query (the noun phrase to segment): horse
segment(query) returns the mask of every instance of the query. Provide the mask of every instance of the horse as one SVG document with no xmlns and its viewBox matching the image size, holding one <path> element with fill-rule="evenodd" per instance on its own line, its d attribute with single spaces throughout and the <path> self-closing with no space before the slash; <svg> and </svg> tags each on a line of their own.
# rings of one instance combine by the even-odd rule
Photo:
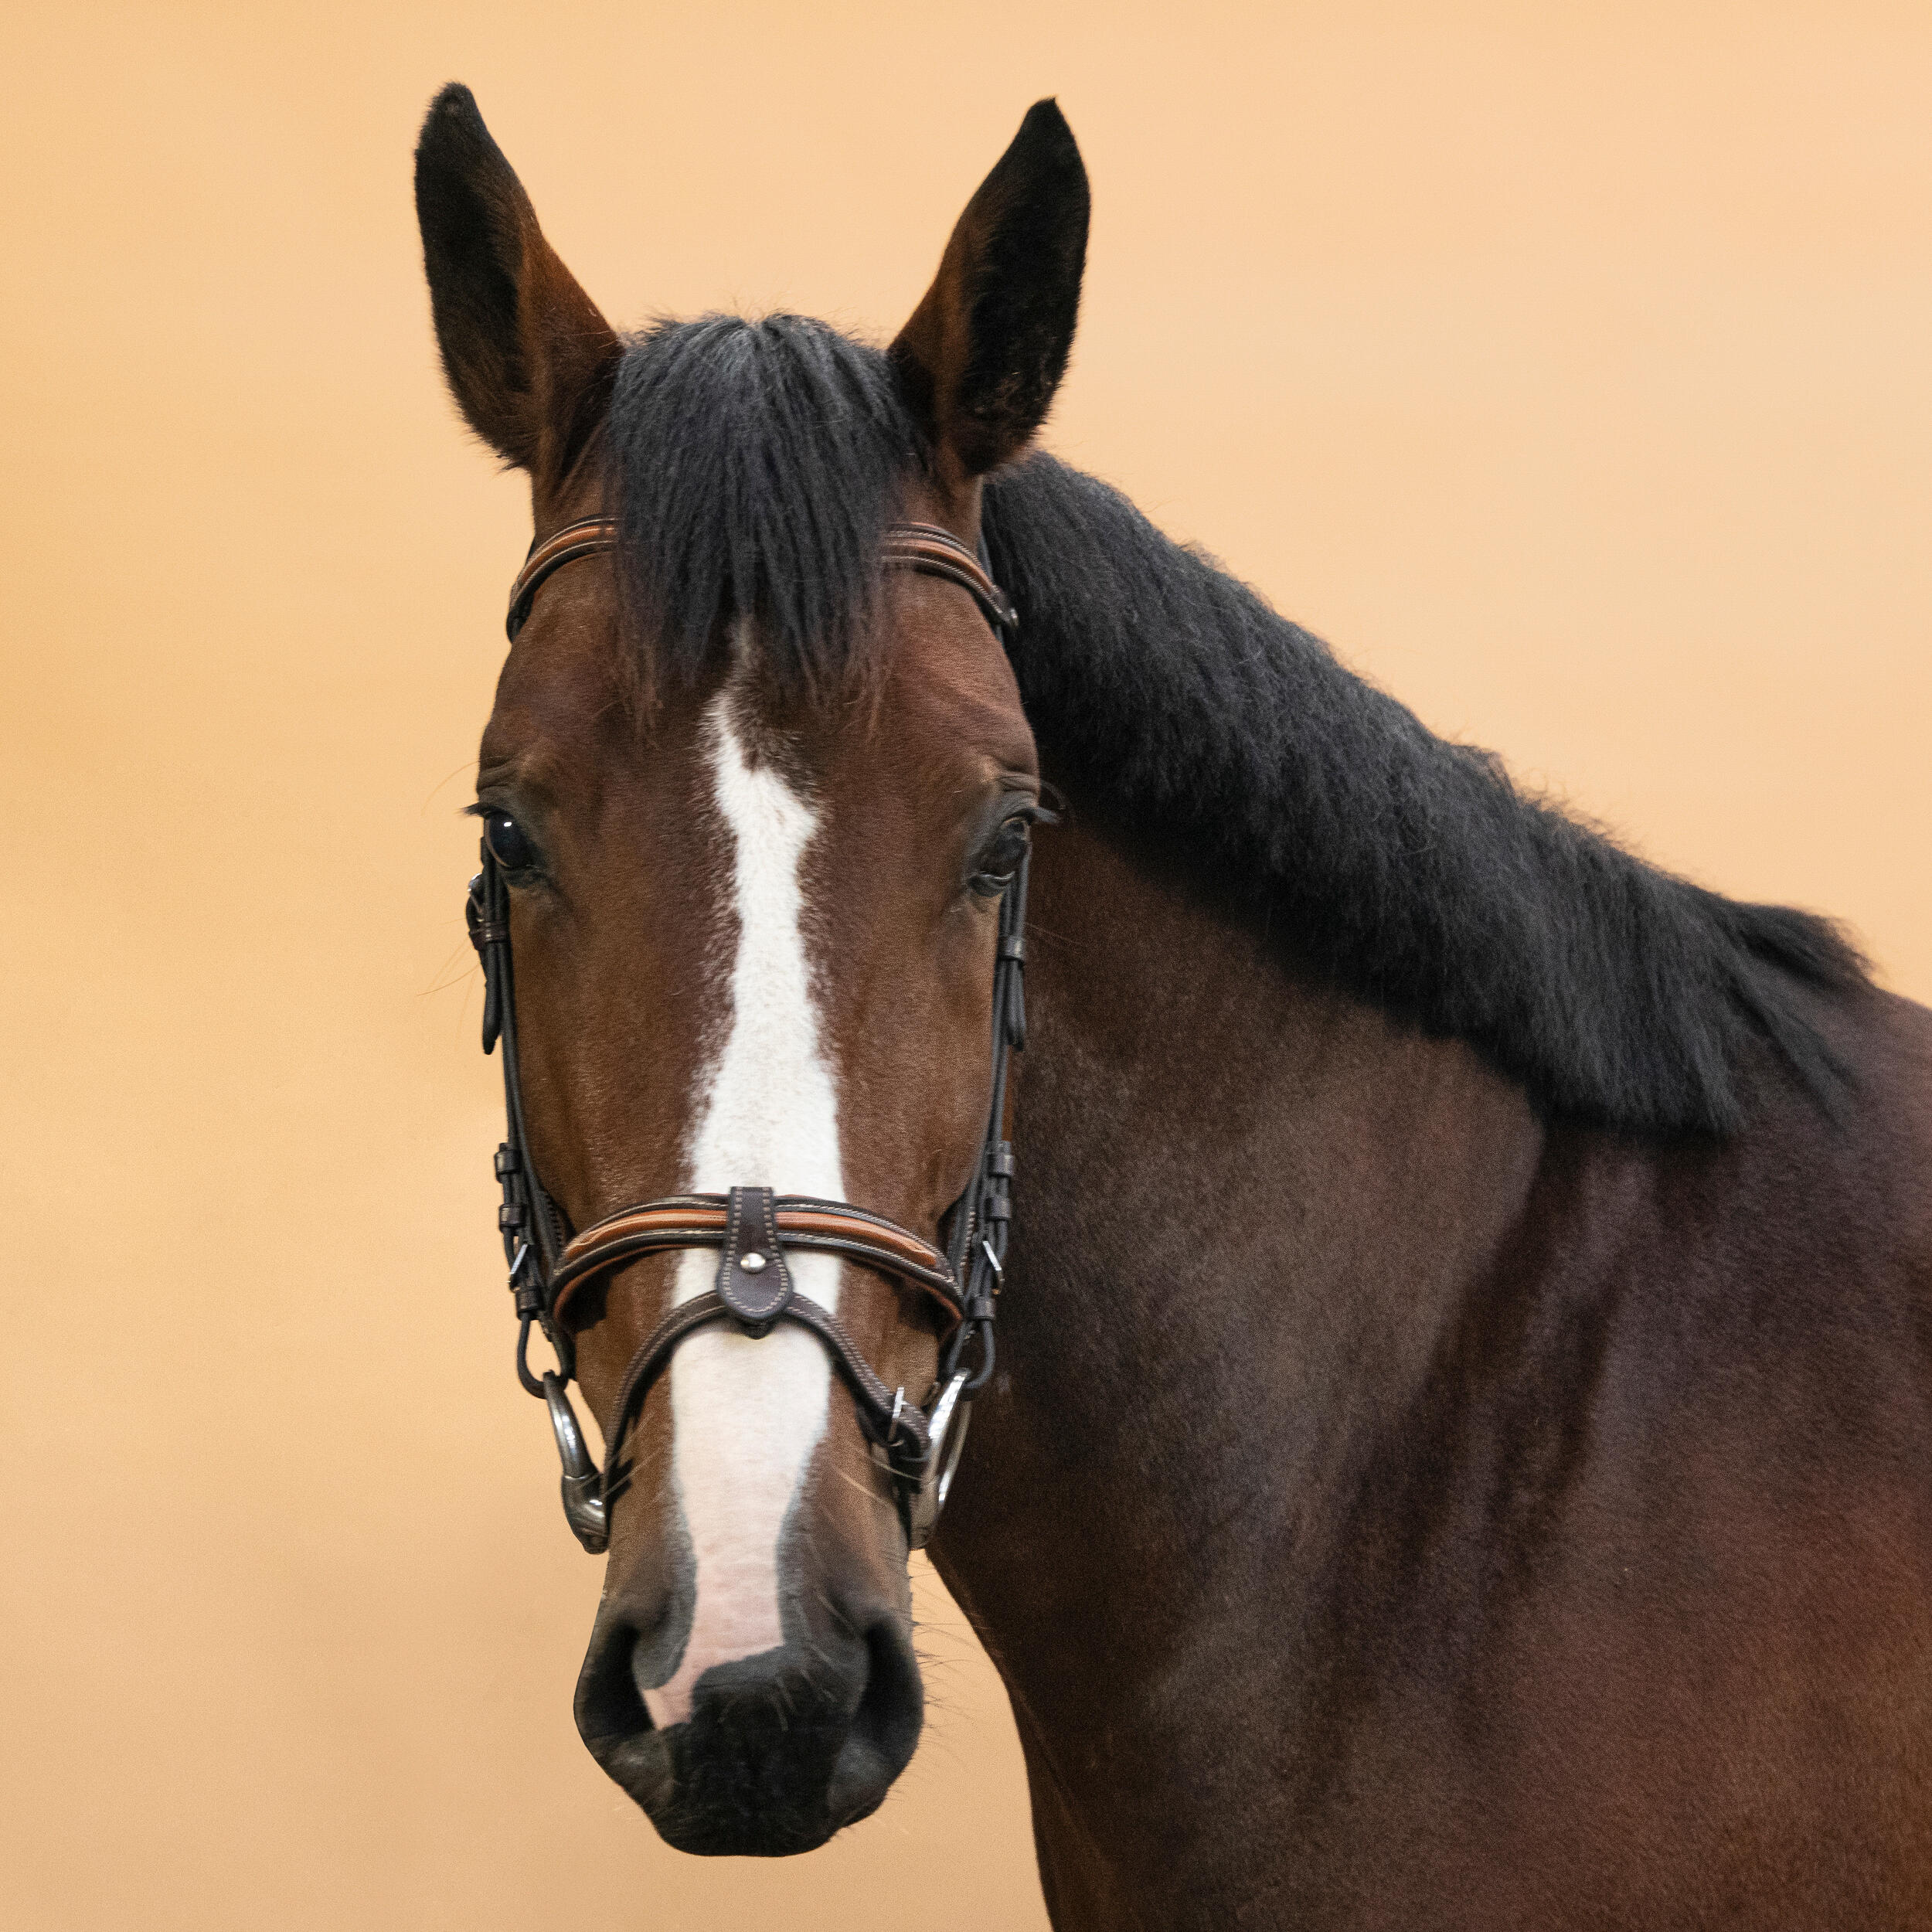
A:
<svg viewBox="0 0 1932 1932">
<path fill-rule="evenodd" d="M 522 1336 L 549 1335 L 559 1368 L 520 1372 L 551 1406 L 571 1525 L 607 1565 L 574 1709 L 587 1747 L 672 1845 L 699 1854 L 797 1854 L 874 1811 L 913 1751 L 922 1723 L 906 1561 L 922 1541 L 1002 1673 L 1023 1745 L 1044 1899 L 1056 1927 L 1906 1927 L 1932 1914 L 1932 1020 L 1876 985 L 1849 938 L 1820 917 L 1732 900 L 1654 868 L 1514 783 L 1493 756 L 1440 739 L 1199 551 L 1172 543 L 1114 490 L 1035 447 L 1072 343 L 1088 233 L 1087 176 L 1058 107 L 1039 103 L 957 220 L 928 293 L 883 350 L 798 316 L 702 317 L 620 338 L 560 260 L 464 87 L 430 107 L 415 178 L 434 326 L 451 390 L 471 427 L 530 481 L 535 536 L 477 774 L 485 863 L 471 903 L 512 1104 L 498 1170 Z M 577 1431 L 573 1375 L 605 1438 L 600 1471 Z"/>
</svg>

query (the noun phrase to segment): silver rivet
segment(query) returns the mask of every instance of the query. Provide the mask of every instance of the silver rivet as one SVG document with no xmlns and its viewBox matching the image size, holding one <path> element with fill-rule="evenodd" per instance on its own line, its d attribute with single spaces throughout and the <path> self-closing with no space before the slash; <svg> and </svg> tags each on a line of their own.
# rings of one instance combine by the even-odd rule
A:
<svg viewBox="0 0 1932 1932">
<path fill-rule="evenodd" d="M 752 1250 L 746 1253 L 740 1258 L 740 1267 L 743 1272 L 754 1274 L 762 1271 L 767 1265 L 767 1257 L 760 1251 Z"/>
</svg>

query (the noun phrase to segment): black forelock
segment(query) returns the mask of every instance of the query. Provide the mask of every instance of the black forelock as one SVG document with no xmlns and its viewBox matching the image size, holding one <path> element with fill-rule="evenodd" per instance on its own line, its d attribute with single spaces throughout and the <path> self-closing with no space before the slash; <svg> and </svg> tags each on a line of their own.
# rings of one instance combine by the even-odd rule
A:
<svg viewBox="0 0 1932 1932">
<path fill-rule="evenodd" d="M 618 372 L 609 420 L 609 448 L 619 505 L 621 571 L 640 645 L 675 677 L 693 676 L 719 651 L 733 621 L 750 618 L 757 649 L 781 686 L 811 690 L 836 682 L 866 651 L 879 586 L 881 536 L 926 452 L 883 354 L 810 319 L 779 314 L 756 321 L 717 314 L 688 322 L 666 321 L 630 341 Z"/>
<path fill-rule="evenodd" d="M 1815 1091 L 1829 1088 L 1836 1070 L 1804 1009 L 1806 988 L 1842 988 L 1861 981 L 1862 962 L 1828 922 L 1785 908 L 1738 903 L 1652 868 L 1557 810 L 1519 794 L 1492 755 L 1444 741 L 1200 553 L 1174 544 L 1109 487 L 1040 455 L 988 480 L 985 517 L 996 576 L 1022 614 L 1013 661 L 1046 770 L 1130 829 L 1183 848 L 1191 866 L 1237 883 L 1314 969 L 1436 1035 L 1465 1039 L 1547 1110 L 1637 1131 L 1726 1131 L 1741 1117 L 1747 1053 L 1767 1040 Z"/>
</svg>

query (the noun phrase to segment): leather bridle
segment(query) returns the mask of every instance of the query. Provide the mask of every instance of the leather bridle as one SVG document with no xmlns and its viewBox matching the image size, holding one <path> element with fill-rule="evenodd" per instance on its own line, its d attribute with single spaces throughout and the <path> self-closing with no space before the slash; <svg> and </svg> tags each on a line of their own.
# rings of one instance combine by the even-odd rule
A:
<svg viewBox="0 0 1932 1932">
<path fill-rule="evenodd" d="M 764 1186 L 664 1198 L 621 1209 L 575 1234 L 539 1178 L 529 1151 L 522 1087 L 506 881 L 485 838 L 481 871 L 470 883 L 466 917 L 485 974 L 484 1051 L 502 1043 L 508 1133 L 495 1157 L 502 1196 L 498 1216 L 519 1325 L 515 1368 L 524 1389 L 546 1402 L 563 1466 L 562 1490 L 566 1518 L 587 1552 L 607 1548 L 611 1505 L 623 1481 L 618 1460 L 631 1427 L 680 1343 L 701 1328 L 726 1322 L 754 1339 L 787 1322 L 815 1334 L 852 1393 L 860 1425 L 899 1488 L 910 1547 L 928 1540 L 957 1465 L 973 1397 L 993 1373 L 995 1304 L 1005 1270 L 1014 1161 L 1004 1130 L 1010 1055 L 1025 1046 L 1024 934 L 1029 855 L 1026 852 L 1002 891 L 992 999 L 992 1077 L 987 1125 L 971 1181 L 949 1212 L 944 1251 L 886 1218 L 845 1202 L 777 1195 Z M 672 1307 L 634 1354 L 605 1426 L 607 1451 L 601 1472 L 590 1456 L 566 1392 L 575 1369 L 573 1332 L 563 1318 L 572 1298 L 587 1284 L 647 1254 L 703 1247 L 721 1253 L 714 1287 Z M 941 1324 L 940 1373 L 924 1403 L 915 1405 L 877 1376 L 832 1311 L 795 1289 L 787 1252 L 832 1253 L 925 1295 L 938 1307 Z M 984 558 L 937 525 L 896 521 L 884 532 L 882 563 L 953 581 L 973 595 L 1003 644 L 1019 621 Z M 533 548 L 510 594 L 507 630 L 514 644 L 542 584 L 566 563 L 616 547 L 616 525 L 598 518 L 571 524 Z M 555 1350 L 559 1369 L 535 1376 L 526 1358 L 533 1325 Z"/>
</svg>

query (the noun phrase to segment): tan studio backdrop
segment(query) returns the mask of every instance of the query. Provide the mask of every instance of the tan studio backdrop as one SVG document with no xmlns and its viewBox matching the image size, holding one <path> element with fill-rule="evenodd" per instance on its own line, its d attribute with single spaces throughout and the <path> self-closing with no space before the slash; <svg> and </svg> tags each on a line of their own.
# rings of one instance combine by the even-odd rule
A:
<svg viewBox="0 0 1932 1932">
<path fill-rule="evenodd" d="M 928 1573 L 918 1589 L 932 1714 L 917 1759 L 876 1818 L 802 1861 L 701 1862 L 668 1852 L 578 1744 L 569 1703 L 600 1580 L 564 1529 L 542 1413 L 515 1388 L 488 1167 L 501 1104 L 459 910 L 474 832 L 459 815 L 501 656 L 502 597 L 528 539 L 524 493 L 462 433 L 437 376 L 412 216 L 409 155 L 433 90 L 468 80 L 560 251 L 613 318 L 782 305 L 889 335 L 921 293 L 953 217 L 1036 97 L 1057 94 L 1087 157 L 1096 209 L 1080 338 L 1048 442 L 1237 570 L 1444 732 L 1481 742 L 1661 862 L 1732 893 L 1828 909 L 1850 920 L 1893 986 L 1931 996 L 1932 9 L 1870 5 L 1005 5 L 100 4 L 9 9 L 0 302 L 4 570 L 4 1401 L 0 1403 L 0 1923 L 14 1932 L 658 1927 L 941 1932 L 1041 1927 L 1020 1760 L 996 1678 Z"/>
</svg>

